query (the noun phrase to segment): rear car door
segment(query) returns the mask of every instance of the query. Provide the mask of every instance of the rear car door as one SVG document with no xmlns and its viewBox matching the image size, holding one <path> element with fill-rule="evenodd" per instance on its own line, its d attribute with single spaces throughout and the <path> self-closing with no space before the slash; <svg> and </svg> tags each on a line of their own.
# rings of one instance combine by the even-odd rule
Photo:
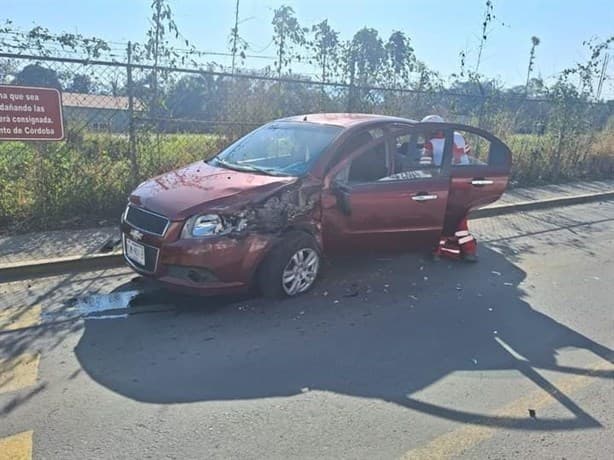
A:
<svg viewBox="0 0 614 460">
<path fill-rule="evenodd" d="M 454 230 L 460 219 L 464 217 L 472 210 L 482 207 L 499 199 L 503 193 L 508 183 L 511 167 L 511 153 L 508 147 L 500 140 L 493 135 L 481 129 L 459 124 L 447 124 L 446 134 L 454 139 L 453 147 L 443 161 L 448 165 L 450 173 L 450 190 L 445 222 L 445 228 L 448 233 Z"/>
<path fill-rule="evenodd" d="M 322 203 L 322 216 L 324 244 L 327 251 L 388 250 L 430 249 L 438 240 L 442 231 L 450 181 L 446 170 L 439 165 L 420 163 L 420 158 L 424 142 L 424 132 L 407 125 L 390 125 L 379 137 L 365 131 L 354 134 L 362 141 L 355 144 L 361 145 L 340 159 L 339 163 L 333 166 L 325 180 Z M 351 144 L 355 139 L 348 140 Z"/>
</svg>

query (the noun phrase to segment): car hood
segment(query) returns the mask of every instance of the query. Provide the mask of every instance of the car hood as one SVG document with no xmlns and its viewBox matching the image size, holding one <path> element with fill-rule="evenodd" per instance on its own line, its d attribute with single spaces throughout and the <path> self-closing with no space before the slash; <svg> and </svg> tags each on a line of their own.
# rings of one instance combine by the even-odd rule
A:
<svg viewBox="0 0 614 460">
<path fill-rule="evenodd" d="M 144 182 L 131 194 L 130 201 L 134 204 L 163 215 L 172 220 L 182 220 L 201 211 L 221 211 L 238 209 L 252 201 L 262 199 L 287 185 L 297 181 L 297 177 L 282 177 L 231 170 L 212 166 L 202 161 L 199 161 L 186 167 L 164 174 Z"/>
</svg>

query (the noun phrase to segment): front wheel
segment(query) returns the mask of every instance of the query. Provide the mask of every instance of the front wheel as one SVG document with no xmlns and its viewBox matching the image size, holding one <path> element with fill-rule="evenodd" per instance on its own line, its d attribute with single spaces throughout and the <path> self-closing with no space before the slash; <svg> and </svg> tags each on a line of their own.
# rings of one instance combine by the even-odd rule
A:
<svg viewBox="0 0 614 460">
<path fill-rule="evenodd" d="M 286 297 L 293 297 L 303 293 L 312 287 L 318 275 L 320 267 L 320 251 L 314 238 L 310 234 L 297 232 L 288 234 L 271 252 L 265 260 L 259 272 L 258 283 L 263 294 L 267 297 L 277 298 Z"/>
</svg>

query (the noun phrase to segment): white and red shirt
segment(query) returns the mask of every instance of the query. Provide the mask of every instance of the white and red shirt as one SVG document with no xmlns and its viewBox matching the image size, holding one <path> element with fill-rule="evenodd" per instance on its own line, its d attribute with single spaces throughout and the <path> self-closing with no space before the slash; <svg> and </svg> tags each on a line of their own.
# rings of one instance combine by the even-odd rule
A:
<svg viewBox="0 0 614 460">
<path fill-rule="evenodd" d="M 436 133 L 424 146 L 423 154 L 420 159 L 420 165 L 433 165 L 440 166 L 442 162 L 445 143 L 445 137 L 442 131 L 441 133 Z M 453 156 L 452 160 L 452 164 L 469 164 L 469 158 L 467 154 L 470 150 L 466 144 L 463 136 L 459 132 L 454 132 L 454 143 L 452 152 Z"/>
</svg>

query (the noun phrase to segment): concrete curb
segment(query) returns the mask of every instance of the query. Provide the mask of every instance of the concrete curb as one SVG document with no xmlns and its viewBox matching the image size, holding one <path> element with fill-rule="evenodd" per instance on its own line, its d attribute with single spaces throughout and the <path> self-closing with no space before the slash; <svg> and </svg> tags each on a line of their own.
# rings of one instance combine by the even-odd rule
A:
<svg viewBox="0 0 614 460">
<path fill-rule="evenodd" d="M 108 269 L 122 267 L 125 263 L 121 252 L 114 252 L 105 254 L 89 254 L 81 256 L 71 256 L 56 258 L 32 260 L 0 265 L 0 283 L 53 276 L 58 275 Z"/>
<path fill-rule="evenodd" d="M 115 268 L 126 266 L 121 251 L 115 251 L 107 254 L 91 254 L 80 256 L 70 256 L 58 258 L 32 260 L 7 264 L 0 264 L 0 283 L 45 277 L 57 275 L 92 271 Z M 484 208 L 475 211 L 470 214 L 469 219 L 477 219 L 515 213 L 518 212 L 566 206 L 590 202 L 614 199 L 614 190 L 610 191 L 586 194 L 565 197 L 528 201 L 509 204 L 497 205 Z"/>
<path fill-rule="evenodd" d="M 470 219 L 477 219 L 513 213 L 517 212 L 566 206 L 604 200 L 608 200 L 614 198 L 614 190 L 609 191 L 585 194 L 563 197 L 527 201 L 515 203 L 491 206 L 473 211 L 469 216 Z"/>
</svg>

